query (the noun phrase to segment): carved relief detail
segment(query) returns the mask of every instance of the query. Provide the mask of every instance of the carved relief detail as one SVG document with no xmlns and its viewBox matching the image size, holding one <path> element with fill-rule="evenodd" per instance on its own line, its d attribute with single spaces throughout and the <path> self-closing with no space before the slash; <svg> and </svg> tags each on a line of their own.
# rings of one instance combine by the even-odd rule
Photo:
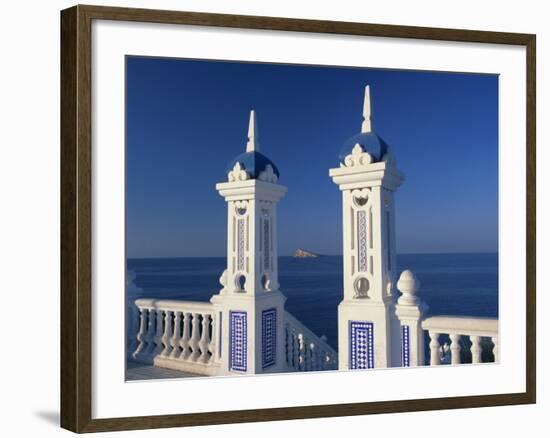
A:
<svg viewBox="0 0 550 438">
<path fill-rule="evenodd" d="M 372 163 L 373 159 L 369 153 L 364 151 L 358 142 L 351 151 L 353 152 L 345 157 L 344 162 L 345 167 L 354 167 L 367 165 Z"/>
<path fill-rule="evenodd" d="M 245 250 L 245 223 L 244 219 L 239 219 L 237 223 L 237 269 L 240 271 L 244 270 Z"/>
<path fill-rule="evenodd" d="M 366 188 L 362 189 L 358 189 L 352 190 L 351 194 L 354 204 L 358 207 L 364 207 L 367 203 L 371 192 L 369 188 Z"/>
<path fill-rule="evenodd" d="M 363 210 L 357 212 L 357 225 L 358 247 L 358 271 L 363 272 L 367 272 L 367 225 L 366 212 Z"/>
<path fill-rule="evenodd" d="M 248 201 L 236 201 L 234 204 L 235 208 L 235 212 L 237 215 L 238 216 L 244 216 L 247 212 L 248 205 Z"/>
<path fill-rule="evenodd" d="M 278 179 L 277 175 L 275 173 L 273 168 L 271 164 L 267 164 L 264 170 L 259 174 L 258 179 L 268 182 L 272 183 L 276 183 Z"/>
<path fill-rule="evenodd" d="M 249 177 L 248 173 L 244 170 L 239 162 L 237 162 L 233 168 L 228 174 L 228 182 L 243 181 L 249 179 Z"/>
<path fill-rule="evenodd" d="M 263 266 L 265 270 L 269 270 L 270 268 L 270 228 L 269 219 L 265 218 L 263 220 L 263 231 L 262 229 L 263 235 Z"/>
</svg>

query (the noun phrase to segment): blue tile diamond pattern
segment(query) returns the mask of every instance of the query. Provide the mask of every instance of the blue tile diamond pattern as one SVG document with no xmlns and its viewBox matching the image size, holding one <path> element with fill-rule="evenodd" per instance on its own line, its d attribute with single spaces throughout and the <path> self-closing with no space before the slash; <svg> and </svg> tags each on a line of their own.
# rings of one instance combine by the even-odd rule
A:
<svg viewBox="0 0 550 438">
<path fill-rule="evenodd" d="M 262 311 L 262 368 L 266 368 L 275 364 L 276 360 L 276 351 L 277 329 L 277 312 L 275 308 Z"/>
<path fill-rule="evenodd" d="M 247 370 L 247 313 L 243 311 L 230 311 L 230 361 L 229 368 L 232 370 L 246 372 Z"/>
<path fill-rule="evenodd" d="M 358 321 L 350 321 L 349 325 L 350 329 L 350 369 L 367 369 L 374 368 L 374 325 L 372 322 Z"/>
<path fill-rule="evenodd" d="M 409 327 L 408 325 L 404 325 L 403 327 L 402 325 L 402 366 L 405 367 L 409 367 L 410 365 L 410 344 Z"/>
</svg>

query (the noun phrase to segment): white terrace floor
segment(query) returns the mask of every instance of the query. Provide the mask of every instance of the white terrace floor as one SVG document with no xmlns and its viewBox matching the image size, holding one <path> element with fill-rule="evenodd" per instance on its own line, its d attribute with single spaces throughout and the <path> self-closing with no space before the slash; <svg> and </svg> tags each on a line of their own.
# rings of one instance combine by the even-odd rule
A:
<svg viewBox="0 0 550 438">
<path fill-rule="evenodd" d="M 151 365 L 147 365 L 131 361 L 127 361 L 126 377 L 126 381 L 159 379 L 168 379 L 192 377 L 199 377 L 199 375 L 158 367 Z"/>
</svg>

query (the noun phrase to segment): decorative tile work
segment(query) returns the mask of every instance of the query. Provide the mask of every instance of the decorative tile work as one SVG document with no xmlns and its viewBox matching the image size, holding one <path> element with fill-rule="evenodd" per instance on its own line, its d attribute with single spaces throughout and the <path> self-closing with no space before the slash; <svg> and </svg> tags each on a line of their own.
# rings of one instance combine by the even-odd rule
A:
<svg viewBox="0 0 550 438">
<path fill-rule="evenodd" d="M 367 272 L 367 234 L 366 213 L 363 209 L 357 212 L 357 225 L 358 247 L 358 271 L 363 272 Z"/>
<path fill-rule="evenodd" d="M 237 222 L 237 269 L 240 271 L 244 270 L 244 257 L 245 235 L 245 220 L 240 218 Z"/>
<path fill-rule="evenodd" d="M 263 224 L 263 253 L 264 265 L 264 269 L 269 270 L 270 268 L 270 238 L 269 231 L 270 233 L 269 225 L 269 221 L 268 219 L 264 219 Z"/>
<path fill-rule="evenodd" d="M 218 345 L 219 343 L 218 353 L 218 357 L 221 358 L 222 354 L 222 350 L 223 330 L 223 322 L 222 318 L 223 314 L 220 310 L 218 318 L 219 324 L 219 334 L 218 338 L 219 340 Z"/>
<path fill-rule="evenodd" d="M 374 326 L 372 322 L 358 321 L 350 321 L 350 344 L 349 348 L 350 354 L 350 369 L 361 369 L 374 368 L 374 340 L 373 336 Z"/>
<path fill-rule="evenodd" d="M 277 323 L 277 312 L 275 308 L 262 311 L 262 368 L 266 368 L 275 364 L 276 360 Z"/>
<path fill-rule="evenodd" d="M 390 212 L 386 210 L 386 244 L 387 266 L 387 271 L 391 271 L 392 267 L 391 266 L 391 242 L 390 238 L 391 238 L 390 217 Z"/>
<path fill-rule="evenodd" d="M 230 311 L 230 360 L 229 367 L 231 370 L 247 372 L 247 313 L 243 311 Z"/>
<path fill-rule="evenodd" d="M 402 366 L 405 367 L 409 367 L 410 365 L 410 346 L 409 327 L 408 325 L 404 325 L 403 327 L 402 325 Z"/>
</svg>

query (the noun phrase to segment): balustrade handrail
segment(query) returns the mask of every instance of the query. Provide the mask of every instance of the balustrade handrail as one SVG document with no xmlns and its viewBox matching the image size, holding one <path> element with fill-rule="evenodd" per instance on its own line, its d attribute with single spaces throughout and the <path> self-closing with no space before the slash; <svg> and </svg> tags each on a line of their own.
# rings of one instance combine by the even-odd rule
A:
<svg viewBox="0 0 550 438">
<path fill-rule="evenodd" d="M 337 369 L 337 353 L 325 340 L 318 336 L 301 323 L 293 316 L 288 312 L 285 311 L 284 315 L 285 333 L 286 342 L 285 346 L 286 362 L 289 370 L 294 371 L 319 371 Z"/>
<path fill-rule="evenodd" d="M 214 375 L 219 367 L 219 351 L 217 347 L 220 341 L 218 327 L 219 322 L 217 308 L 214 303 L 172 300 L 163 300 L 147 298 L 135 299 L 135 308 L 139 309 L 132 325 L 139 327 L 136 338 L 137 342 L 128 343 L 133 350 L 132 357 L 139 362 L 178 370 L 195 374 Z"/>
<path fill-rule="evenodd" d="M 171 300 L 159 299 L 141 298 L 135 300 L 135 305 L 139 308 L 155 309 L 160 310 L 183 311 L 206 312 L 204 313 L 212 312 L 215 306 L 214 304 L 207 302 L 193 301 Z"/>
<path fill-rule="evenodd" d="M 289 324 L 289 325 L 294 327 L 297 331 L 302 333 L 305 337 L 316 340 L 321 346 L 331 354 L 337 355 L 336 351 L 325 341 L 320 338 L 319 336 L 314 333 L 291 314 L 287 311 L 285 311 L 285 323 Z"/>
<path fill-rule="evenodd" d="M 482 317 L 454 316 L 433 316 L 426 318 L 422 321 L 422 329 L 442 333 L 450 334 L 471 335 L 487 337 L 494 337 L 498 335 L 498 319 L 494 318 Z"/>
</svg>

